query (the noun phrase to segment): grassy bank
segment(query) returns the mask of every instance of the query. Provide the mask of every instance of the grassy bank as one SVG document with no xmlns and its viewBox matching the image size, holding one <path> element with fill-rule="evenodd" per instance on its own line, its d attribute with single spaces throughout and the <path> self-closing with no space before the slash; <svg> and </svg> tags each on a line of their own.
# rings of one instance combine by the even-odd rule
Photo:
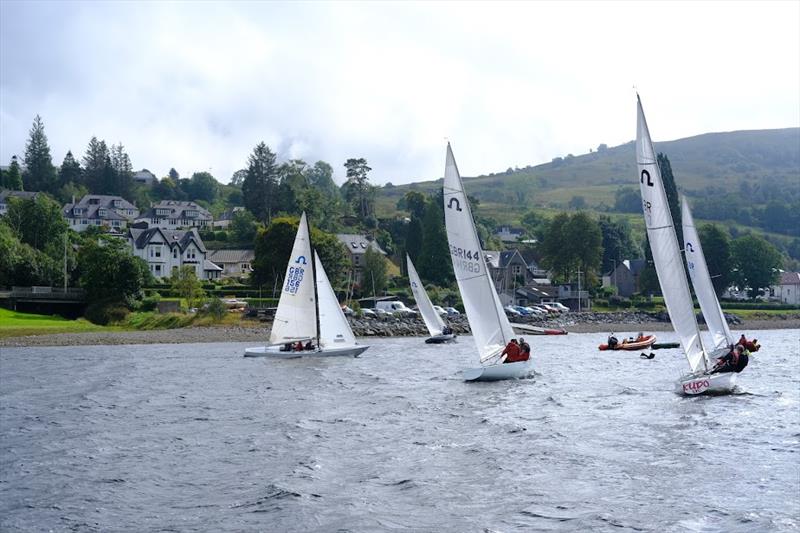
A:
<svg viewBox="0 0 800 533">
<path fill-rule="evenodd" d="M 60 333 L 73 333 L 99 331 L 112 331 L 122 329 L 114 326 L 107 327 L 96 325 L 84 319 L 69 320 L 57 315 L 41 315 L 18 312 L 0 308 L 0 338 Z"/>
</svg>

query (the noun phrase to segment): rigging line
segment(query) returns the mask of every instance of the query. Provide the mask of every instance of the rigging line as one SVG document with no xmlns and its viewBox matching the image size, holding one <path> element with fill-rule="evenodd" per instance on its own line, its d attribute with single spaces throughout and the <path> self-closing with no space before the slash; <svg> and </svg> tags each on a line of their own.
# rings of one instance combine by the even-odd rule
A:
<svg viewBox="0 0 800 533">
<path fill-rule="evenodd" d="M 467 281 L 483 277 L 483 275 L 481 274 L 477 274 L 477 275 L 465 278 L 459 278 L 459 281 Z"/>
<path fill-rule="evenodd" d="M 671 225 L 667 225 L 663 226 L 653 227 L 646 228 L 649 230 L 653 230 L 668 229 L 674 227 Z"/>
</svg>

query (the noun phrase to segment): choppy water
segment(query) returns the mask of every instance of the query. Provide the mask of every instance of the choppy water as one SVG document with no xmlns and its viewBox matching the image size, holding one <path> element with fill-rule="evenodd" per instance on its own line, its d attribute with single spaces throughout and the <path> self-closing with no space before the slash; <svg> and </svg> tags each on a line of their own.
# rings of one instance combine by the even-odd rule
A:
<svg viewBox="0 0 800 533">
<path fill-rule="evenodd" d="M 217 344 L 5 349 L 0 352 L 0 530 L 57 531 L 539 531 L 795 531 L 800 529 L 800 331 L 758 331 L 763 347 L 740 378 L 740 392 L 733 396 L 685 398 L 672 394 L 673 380 L 687 366 L 679 350 L 660 350 L 654 360 L 641 360 L 636 353 L 601 353 L 595 350 L 605 335 L 591 334 L 532 338 L 539 375 L 534 379 L 470 385 L 459 380 L 458 371 L 474 362 L 474 345 L 469 337 L 454 346 L 428 346 L 420 338 L 370 340 L 372 347 L 359 359 L 270 360 L 241 358 L 243 344 Z"/>
</svg>

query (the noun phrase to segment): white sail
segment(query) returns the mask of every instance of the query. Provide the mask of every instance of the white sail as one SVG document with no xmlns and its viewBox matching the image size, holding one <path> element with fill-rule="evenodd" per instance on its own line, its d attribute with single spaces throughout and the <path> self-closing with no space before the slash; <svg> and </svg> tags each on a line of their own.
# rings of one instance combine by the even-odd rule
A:
<svg viewBox="0 0 800 533">
<path fill-rule="evenodd" d="M 356 344 L 354 335 L 340 305 L 319 258 L 315 251 L 314 255 L 315 261 L 317 291 L 318 297 L 320 329 L 319 343 L 322 348 L 328 348 L 352 346 Z"/>
<path fill-rule="evenodd" d="M 678 335 L 692 371 L 697 371 L 706 360 L 696 320 L 689 288 L 683 265 L 682 257 L 659 168 L 640 100 L 637 95 L 637 124 L 636 155 L 645 222 L 655 266 L 664 299 L 673 327 Z"/>
<path fill-rule="evenodd" d="M 287 267 L 284 283 L 269 340 L 270 344 L 280 344 L 297 340 L 313 339 L 317 337 L 317 316 L 310 239 L 306 216 L 304 212 L 301 217 L 293 247 Z"/>
<path fill-rule="evenodd" d="M 481 364 L 500 354 L 514 334 L 512 328 L 504 312 L 492 281 L 488 273 L 469 205 L 450 145 L 448 143 L 443 191 L 445 218 L 447 234 L 454 271 L 472 333 L 478 348 Z"/>
<path fill-rule="evenodd" d="M 695 224 L 687 200 L 683 196 L 682 201 L 682 222 L 685 254 L 691 281 L 705 320 L 712 338 L 715 350 L 720 350 L 735 343 L 723 313 L 713 286 Z"/>
<path fill-rule="evenodd" d="M 445 325 L 439 314 L 435 310 L 431 301 L 428 296 L 409 255 L 407 255 L 408 276 L 412 292 L 421 315 L 431 336 L 441 335 Z"/>
</svg>

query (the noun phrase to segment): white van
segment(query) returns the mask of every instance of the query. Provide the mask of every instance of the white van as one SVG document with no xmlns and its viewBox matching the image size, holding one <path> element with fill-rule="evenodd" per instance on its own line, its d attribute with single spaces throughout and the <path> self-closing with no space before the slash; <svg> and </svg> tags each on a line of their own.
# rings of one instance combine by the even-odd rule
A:
<svg viewBox="0 0 800 533">
<path fill-rule="evenodd" d="M 416 311 L 409 308 L 401 301 L 377 301 L 376 304 L 376 309 L 385 311 L 390 312 L 396 315 L 417 315 Z"/>
</svg>

